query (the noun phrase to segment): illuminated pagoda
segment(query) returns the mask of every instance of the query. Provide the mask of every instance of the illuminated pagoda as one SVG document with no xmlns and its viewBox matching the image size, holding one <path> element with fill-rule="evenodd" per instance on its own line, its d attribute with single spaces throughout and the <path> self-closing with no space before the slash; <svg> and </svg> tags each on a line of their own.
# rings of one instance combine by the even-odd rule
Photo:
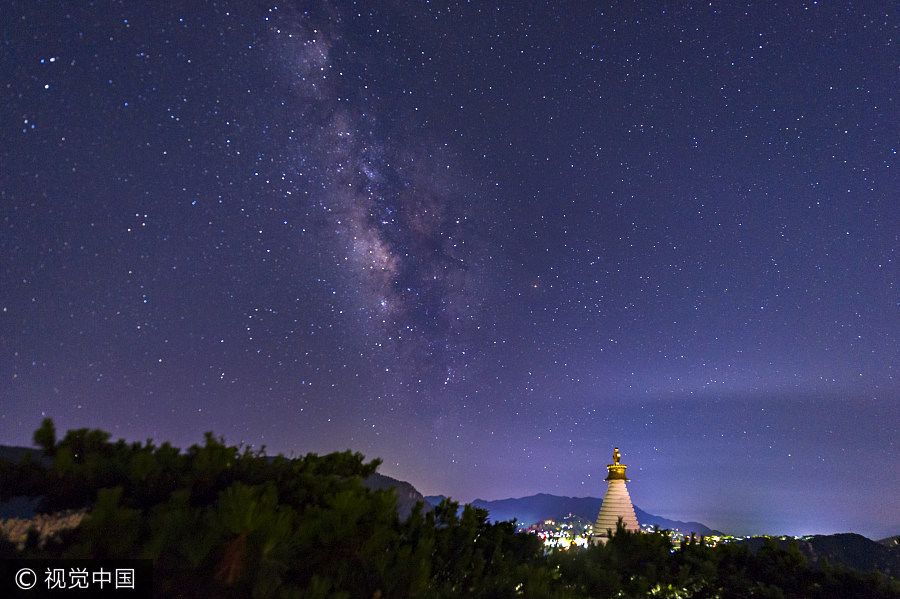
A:
<svg viewBox="0 0 900 599">
<path fill-rule="evenodd" d="M 620 463 L 620 453 L 616 446 L 613 456 L 613 464 L 607 465 L 608 475 L 605 480 L 609 483 L 603 502 L 594 527 L 593 542 L 603 544 L 608 540 L 610 530 L 615 533 L 619 519 L 621 518 L 625 529 L 632 532 L 640 531 L 639 526 L 631 500 L 625 483 L 629 480 L 625 473 L 627 466 Z"/>
</svg>

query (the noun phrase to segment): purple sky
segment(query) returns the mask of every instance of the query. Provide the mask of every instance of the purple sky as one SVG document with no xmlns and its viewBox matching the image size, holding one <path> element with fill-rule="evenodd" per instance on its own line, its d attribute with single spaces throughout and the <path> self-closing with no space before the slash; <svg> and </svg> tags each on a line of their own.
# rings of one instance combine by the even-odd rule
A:
<svg viewBox="0 0 900 599">
<path fill-rule="evenodd" d="M 26 445 L 44 415 L 61 429 L 96 426 L 126 439 L 198 443 L 204 431 L 287 455 L 350 449 L 385 460 L 381 472 L 409 481 L 425 494 L 446 494 L 463 501 L 546 493 L 602 496 L 613 445 L 620 446 L 634 503 L 649 512 L 740 533 L 858 532 L 874 538 L 900 533 L 900 472 L 895 431 L 900 421 L 900 200 L 900 17 L 840 3 L 717 3 L 693 9 L 566 3 L 535 3 L 321 2 L 274 4 L 227 2 L 113 4 L 12 2 L 4 10 L 0 102 L 0 443 Z"/>
</svg>

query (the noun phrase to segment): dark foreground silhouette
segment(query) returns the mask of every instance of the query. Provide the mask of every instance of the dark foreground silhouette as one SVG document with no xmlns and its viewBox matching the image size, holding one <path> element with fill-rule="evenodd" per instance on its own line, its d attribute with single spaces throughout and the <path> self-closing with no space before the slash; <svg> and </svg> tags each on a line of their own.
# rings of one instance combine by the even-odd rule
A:
<svg viewBox="0 0 900 599">
<path fill-rule="evenodd" d="M 538 537 L 517 532 L 514 522 L 490 523 L 487 511 L 446 500 L 429 512 L 420 503 L 405 520 L 398 516 L 393 491 L 367 489 L 360 481 L 374 472 L 380 463 L 351 452 L 287 459 L 227 445 L 209 433 L 202 444 L 181 451 L 168 444 L 110 442 L 110 435 L 100 430 L 71 430 L 58 442 L 52 421 L 46 419 L 34 437 L 43 455 L 0 462 L 0 499 L 39 497 L 38 512 L 51 514 L 66 510 L 87 510 L 77 527 L 42 536 L 33 530 L 22 545 L 0 537 L 0 557 L 152 558 L 156 597 L 350 598 L 567 597 L 787 597 L 900 597 L 900 582 L 879 572 L 861 572 L 823 563 L 809 564 L 797 546 L 780 547 L 770 542 L 757 549 L 735 545 L 707 546 L 699 539 L 673 550 L 667 534 L 633 534 L 619 529 L 605 546 L 546 554 Z"/>
</svg>

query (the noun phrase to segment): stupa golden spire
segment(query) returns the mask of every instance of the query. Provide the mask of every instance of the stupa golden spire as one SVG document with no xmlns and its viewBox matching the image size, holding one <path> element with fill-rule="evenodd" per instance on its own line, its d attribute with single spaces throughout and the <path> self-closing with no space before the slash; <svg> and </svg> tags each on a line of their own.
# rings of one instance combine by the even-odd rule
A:
<svg viewBox="0 0 900 599">
<path fill-rule="evenodd" d="M 607 465 L 608 473 L 605 481 L 620 480 L 629 481 L 625 473 L 627 466 L 619 462 L 621 458 L 618 447 L 615 446 L 613 456 L 613 464 Z"/>
</svg>

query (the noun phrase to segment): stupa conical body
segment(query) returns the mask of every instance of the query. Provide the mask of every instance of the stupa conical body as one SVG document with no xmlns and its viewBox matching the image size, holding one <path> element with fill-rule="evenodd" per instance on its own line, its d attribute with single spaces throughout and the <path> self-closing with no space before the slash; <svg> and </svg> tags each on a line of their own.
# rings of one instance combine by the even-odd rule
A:
<svg viewBox="0 0 900 599">
<path fill-rule="evenodd" d="M 613 463 L 607 466 L 608 474 L 605 480 L 609 483 L 604 499 L 593 530 L 593 543 L 605 543 L 608 539 L 610 530 L 614 535 L 620 517 L 626 530 L 636 532 L 640 530 L 633 506 L 626 485 L 628 479 L 625 474 L 626 465 L 619 463 L 620 457 L 618 448 L 614 448 Z"/>
</svg>

